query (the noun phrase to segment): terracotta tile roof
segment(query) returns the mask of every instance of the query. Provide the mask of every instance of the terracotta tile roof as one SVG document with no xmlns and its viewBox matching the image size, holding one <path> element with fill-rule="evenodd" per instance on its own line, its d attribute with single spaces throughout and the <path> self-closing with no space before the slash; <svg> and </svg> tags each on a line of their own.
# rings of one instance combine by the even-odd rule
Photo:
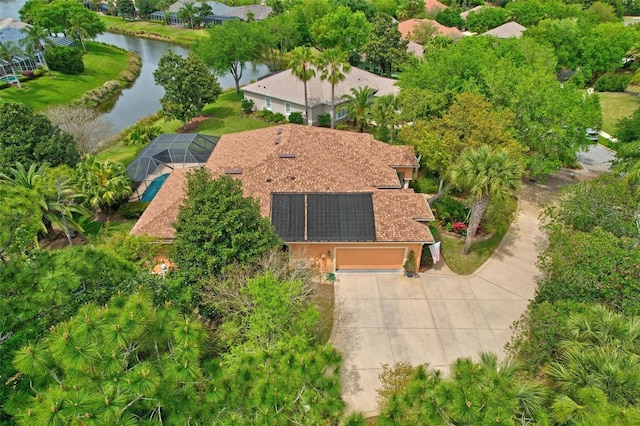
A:
<svg viewBox="0 0 640 426">
<path fill-rule="evenodd" d="M 288 70 L 285 70 L 243 87 L 243 91 L 279 99 L 304 106 L 304 84 Z M 396 80 L 378 76 L 353 66 L 346 76 L 345 80 L 337 84 L 334 92 L 336 105 L 342 103 L 341 97 L 346 94 L 351 94 L 350 89 L 368 86 L 376 90 L 376 97 L 392 93 L 396 95 L 399 91 Z M 316 76 L 307 82 L 308 100 L 309 107 L 321 104 L 331 105 L 331 83 L 320 79 L 321 72 L 316 71 Z"/>
<path fill-rule="evenodd" d="M 424 55 L 424 47 L 421 45 L 415 42 L 409 40 L 407 48 L 407 52 L 412 53 L 416 56 L 419 57 L 423 57 Z"/>
<path fill-rule="evenodd" d="M 435 12 L 440 11 L 447 8 L 447 6 L 437 0 L 424 0 L 425 7 L 425 11 L 428 12 Z"/>
<path fill-rule="evenodd" d="M 375 192 L 374 203 L 380 207 L 380 216 L 376 212 L 376 225 L 381 241 L 429 241 L 423 226 L 412 219 L 432 219 L 429 207 L 421 196 L 410 190 L 400 190 L 401 186 L 395 169 L 391 167 L 418 167 L 417 159 L 409 147 L 394 146 L 375 140 L 371 135 L 299 125 L 288 124 L 279 126 L 225 135 L 219 141 L 206 166 L 213 175 L 217 176 L 233 169 L 242 173 L 232 175 L 242 181 L 244 193 L 259 200 L 262 216 L 270 217 L 271 194 L 275 192 L 291 193 L 334 192 Z M 186 170 L 174 170 L 131 232 L 137 235 L 145 234 L 165 239 L 173 238 L 174 231 L 171 225 L 177 216 L 179 205 L 183 197 Z"/>
<path fill-rule="evenodd" d="M 462 32 L 458 28 L 445 26 L 434 20 L 426 19 L 408 19 L 410 20 L 403 21 L 398 24 L 398 28 L 403 38 L 408 39 L 410 33 L 414 31 L 416 27 L 425 24 L 431 25 L 439 35 L 445 36 L 450 38 L 456 40 L 464 36 Z"/>
</svg>

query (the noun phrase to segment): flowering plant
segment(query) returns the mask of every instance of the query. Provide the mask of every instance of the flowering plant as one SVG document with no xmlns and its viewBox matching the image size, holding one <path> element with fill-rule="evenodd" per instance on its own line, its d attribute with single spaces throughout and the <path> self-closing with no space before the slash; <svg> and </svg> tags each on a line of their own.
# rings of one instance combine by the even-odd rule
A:
<svg viewBox="0 0 640 426">
<path fill-rule="evenodd" d="M 463 234 L 463 232 L 467 230 L 468 226 L 462 222 L 456 222 L 452 224 L 452 228 L 453 232 L 459 234 Z"/>
</svg>

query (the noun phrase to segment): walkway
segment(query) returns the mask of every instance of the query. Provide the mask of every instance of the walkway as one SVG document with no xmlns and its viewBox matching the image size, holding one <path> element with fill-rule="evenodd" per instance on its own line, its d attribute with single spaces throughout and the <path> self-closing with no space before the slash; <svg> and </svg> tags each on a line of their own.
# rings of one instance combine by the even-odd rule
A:
<svg viewBox="0 0 640 426">
<path fill-rule="evenodd" d="M 441 264 L 417 278 L 407 278 L 398 273 L 339 273 L 335 289 L 336 303 L 336 321 L 331 341 L 343 354 L 343 396 L 352 411 L 362 411 L 367 416 L 377 415 L 376 389 L 380 387 L 378 376 L 382 370 L 381 365 L 405 361 L 415 365 L 424 363 L 447 372 L 450 364 L 459 357 L 476 357 L 479 351 L 492 351 L 503 355 L 503 347 L 511 338 L 510 325 L 521 316 L 535 292 L 535 277 L 538 273 L 535 262 L 544 240 L 539 227 L 538 206 L 550 199 L 558 185 L 571 178 L 563 177 L 556 181 L 552 180 L 546 184 L 525 185 L 519 198 L 519 214 L 495 253 L 475 274 L 468 276 L 458 276 Z"/>
</svg>

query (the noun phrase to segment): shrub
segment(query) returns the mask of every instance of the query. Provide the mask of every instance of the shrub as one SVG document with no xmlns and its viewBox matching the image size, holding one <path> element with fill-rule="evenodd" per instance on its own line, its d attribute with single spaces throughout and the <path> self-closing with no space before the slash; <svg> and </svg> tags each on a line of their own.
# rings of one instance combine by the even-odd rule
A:
<svg viewBox="0 0 640 426">
<path fill-rule="evenodd" d="M 53 46 L 46 49 L 45 54 L 46 60 L 51 70 L 58 71 L 67 74 L 78 74 L 84 71 L 84 64 L 82 60 L 83 53 L 81 49 L 64 46 Z"/>
<path fill-rule="evenodd" d="M 271 117 L 271 121 L 275 123 L 282 123 L 286 120 L 285 116 L 281 113 L 276 113 Z"/>
<path fill-rule="evenodd" d="M 129 202 L 122 205 L 118 208 L 118 211 L 121 216 L 126 219 L 134 219 L 139 218 L 146 209 L 150 203 L 148 202 L 144 202 L 138 201 L 140 202 Z"/>
<path fill-rule="evenodd" d="M 124 132 L 125 134 L 122 139 L 122 143 L 126 146 L 144 146 L 163 133 L 162 128 L 151 123 L 142 123 L 138 122 Z"/>
<path fill-rule="evenodd" d="M 29 78 L 23 75 L 19 76 L 18 75 L 18 80 L 21 82 L 25 82 L 29 80 Z"/>
<path fill-rule="evenodd" d="M 454 222 L 452 225 L 452 229 L 454 233 L 462 235 L 465 234 L 466 229 L 467 231 L 468 226 L 462 222 Z"/>
<path fill-rule="evenodd" d="M 251 114 L 256 103 L 252 100 L 245 98 L 241 100 L 241 107 L 244 113 L 247 114 Z"/>
<path fill-rule="evenodd" d="M 439 182 L 436 178 L 429 176 L 419 177 L 418 179 L 411 181 L 410 185 L 414 190 L 415 192 L 433 194 L 438 192 L 439 186 Z"/>
<path fill-rule="evenodd" d="M 40 69 L 34 69 L 33 72 L 35 78 L 42 76 L 44 74 L 44 70 Z"/>
<path fill-rule="evenodd" d="M 288 121 L 293 124 L 303 124 L 304 122 L 304 118 L 302 113 L 300 112 L 293 112 L 288 116 Z"/>
<path fill-rule="evenodd" d="M 22 74 L 23 76 L 30 80 L 35 78 L 35 76 L 34 71 L 30 70 L 26 70 L 22 72 Z"/>
<path fill-rule="evenodd" d="M 274 114 L 273 113 L 272 111 L 268 110 L 264 109 L 266 110 L 263 110 L 259 113 L 261 118 L 266 121 L 271 122 Z"/>
<path fill-rule="evenodd" d="M 5 81 L 0 81 L 0 90 L 4 89 L 8 87 L 9 87 L 9 82 Z"/>
<path fill-rule="evenodd" d="M 632 76 L 631 74 L 604 74 L 595 82 L 594 87 L 595 90 L 601 92 L 624 92 L 629 84 L 631 80 Z"/>
<path fill-rule="evenodd" d="M 449 196 L 445 196 L 433 203 L 433 209 L 436 216 L 443 226 L 451 225 L 456 222 L 466 222 L 469 211 L 470 210 L 459 201 Z"/>
<path fill-rule="evenodd" d="M 330 127 L 331 123 L 331 116 L 329 113 L 326 113 L 318 115 L 317 119 L 318 121 L 318 125 L 321 127 Z"/>
</svg>

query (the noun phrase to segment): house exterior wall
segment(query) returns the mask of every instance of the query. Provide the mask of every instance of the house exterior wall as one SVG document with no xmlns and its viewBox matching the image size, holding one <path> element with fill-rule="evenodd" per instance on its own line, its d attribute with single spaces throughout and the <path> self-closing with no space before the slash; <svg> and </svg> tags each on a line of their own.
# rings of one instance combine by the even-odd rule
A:
<svg viewBox="0 0 640 426">
<path fill-rule="evenodd" d="M 312 267 L 323 273 L 328 272 L 335 272 L 336 268 L 336 252 L 342 250 L 349 250 L 348 261 L 352 263 L 353 267 L 342 265 L 344 269 L 375 269 L 375 267 L 368 268 L 368 267 L 361 268 L 360 266 L 370 264 L 372 258 L 371 254 L 371 250 L 378 250 L 385 251 L 393 257 L 393 261 L 399 261 L 395 257 L 394 249 L 400 249 L 404 251 L 402 261 L 397 265 L 393 267 L 386 265 L 383 269 L 402 269 L 402 264 L 411 250 L 413 250 L 416 256 L 416 267 L 418 269 L 423 247 L 422 243 L 367 242 L 361 243 L 334 242 L 332 243 L 288 243 L 290 254 L 292 261 L 298 260 L 302 260 L 306 262 Z"/>
<path fill-rule="evenodd" d="M 254 111 L 260 111 L 267 109 L 266 96 L 250 92 L 244 92 L 244 98 L 254 102 Z M 331 114 L 331 105 L 319 104 L 320 105 L 310 106 L 309 110 L 311 123 L 313 125 L 318 124 L 318 116 L 325 113 Z M 286 113 L 286 101 L 278 98 L 271 98 L 271 106 L 269 109 L 274 113 L 283 113 L 287 118 L 289 114 Z M 294 103 L 290 103 L 291 108 L 290 112 L 301 112 L 304 118 L 305 107 L 306 106 Z M 336 103 L 336 115 L 338 115 L 337 110 L 340 103 Z M 336 119 L 336 121 L 340 121 L 345 118 L 340 119 Z"/>
</svg>

